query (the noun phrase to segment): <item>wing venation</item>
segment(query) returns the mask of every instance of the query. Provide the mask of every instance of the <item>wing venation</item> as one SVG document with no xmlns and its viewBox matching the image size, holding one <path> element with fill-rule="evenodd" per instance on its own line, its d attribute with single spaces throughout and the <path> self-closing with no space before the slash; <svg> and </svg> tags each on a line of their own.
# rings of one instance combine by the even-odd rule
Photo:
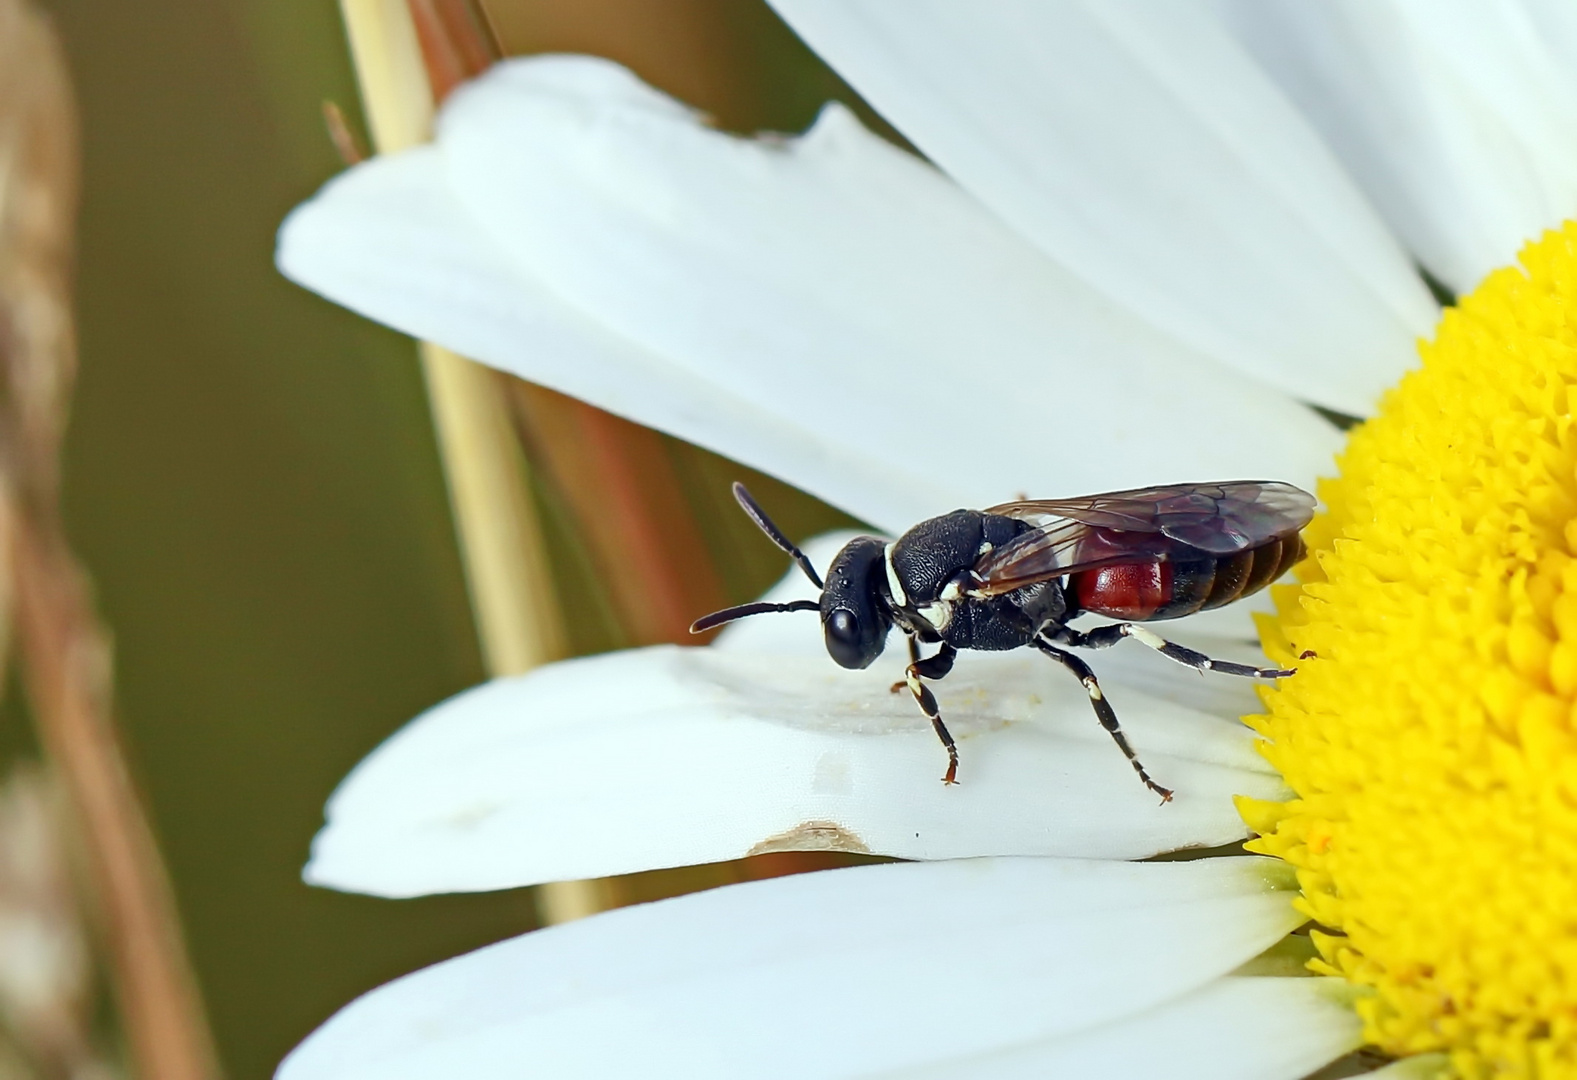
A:
<svg viewBox="0 0 1577 1080">
<path fill-rule="evenodd" d="M 1313 516 L 1315 497 L 1292 485 L 1269 481 L 1236 481 L 1220 483 L 1170 485 L 1056 500 L 1020 500 L 989 508 L 984 512 L 1014 517 L 1038 526 L 984 557 L 973 569 L 984 582 L 981 594 L 996 595 L 1030 584 L 1102 566 L 1201 556 L 1227 556 L 1300 531 Z"/>
</svg>

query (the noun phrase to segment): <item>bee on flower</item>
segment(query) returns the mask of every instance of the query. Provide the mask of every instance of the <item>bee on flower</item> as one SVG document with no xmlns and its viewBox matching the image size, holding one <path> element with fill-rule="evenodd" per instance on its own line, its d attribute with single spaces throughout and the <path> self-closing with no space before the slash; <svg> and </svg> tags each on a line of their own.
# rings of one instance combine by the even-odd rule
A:
<svg viewBox="0 0 1577 1080">
<path fill-rule="evenodd" d="M 315 884 L 388 896 L 518 886 L 817 846 L 915 860 L 728 887 L 536 932 L 404 977 L 347 1006 L 286 1059 L 282 1079 L 538 1075 L 1303 1077 L 1365 1046 L 1354 1067 L 1469 1078 L 1577 1076 L 1577 847 L 1574 843 L 1577 563 L 1577 323 L 1577 16 L 1551 3 L 911 3 L 775 0 L 782 17 L 925 157 L 892 147 L 835 104 L 796 138 L 729 136 L 608 60 L 562 56 L 505 62 L 450 98 L 432 144 L 355 167 L 294 213 L 281 231 L 279 265 L 291 278 L 369 317 L 726 454 L 821 496 L 891 536 L 954 508 L 1253 475 L 1317 491 L 1325 508 L 1305 533 L 1312 554 L 1258 615 L 1241 603 L 1178 622 L 1179 641 L 1232 663 L 1299 669 L 1266 693 L 1113 655 L 1102 679 L 1136 751 L 1176 795 L 1159 807 L 1091 719 L 1087 691 L 1025 651 L 963 656 L 934 695 L 971 772 L 956 790 L 935 784 L 935 735 L 889 687 L 906 676 L 900 650 L 846 672 L 793 619 L 743 621 L 706 648 L 656 647 L 570 661 L 474 689 L 424 714 L 363 762 L 336 792 L 306 874 Z M 1251 836 L 1248 854 L 1138 862 L 1166 852 L 1228 846 Z M 761 604 L 810 604 L 806 580 L 791 575 Z M 849 536 L 803 545 L 818 572 Z M 1329 416 L 1363 420 L 1347 438 Z"/>
</svg>

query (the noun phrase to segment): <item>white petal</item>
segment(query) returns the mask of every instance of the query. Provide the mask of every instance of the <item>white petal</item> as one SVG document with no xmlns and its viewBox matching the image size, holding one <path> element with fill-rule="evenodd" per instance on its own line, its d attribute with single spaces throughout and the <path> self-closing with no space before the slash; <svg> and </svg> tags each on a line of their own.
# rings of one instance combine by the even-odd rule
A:
<svg viewBox="0 0 1577 1080">
<path fill-rule="evenodd" d="M 1426 1053 L 1403 1058 L 1364 1074 L 1367 1080 L 1435 1080 L 1439 1077 L 1450 1075 L 1448 1055 L 1441 1053 Z"/>
<path fill-rule="evenodd" d="M 1208 355 L 1269 380 L 1298 396 L 1362 416 L 1413 360 L 1413 339 L 1432 327 L 1435 311 L 1407 260 L 1318 138 L 1220 28 L 1189 5 L 1162 0 L 1041 3 L 1004 0 L 886 4 L 872 0 L 773 0 L 794 29 L 928 156 L 1049 255 L 1103 292 Z"/>
<path fill-rule="evenodd" d="M 821 847 L 925 859 L 1009 853 L 1136 858 L 1179 847 L 1227 843 L 1245 835 L 1229 796 L 1285 797 L 1280 780 L 1257 755 L 1248 729 L 1112 683 L 1106 687 L 1133 745 L 1157 781 L 1177 790 L 1173 803 L 1160 806 L 1098 723 L 1078 682 L 1039 654 L 968 654 L 934 690 L 962 754 L 959 786 L 940 784 L 946 755 L 910 696 L 888 692 L 903 662 L 895 649 L 867 671 L 849 672 L 820 657 L 661 646 L 561 663 L 465 692 L 418 718 L 363 761 L 332 797 L 305 876 L 312 883 L 387 896 L 500 888 L 737 858 L 753 851 Z"/>
<path fill-rule="evenodd" d="M 1565 79 L 1571 92 L 1577 93 L 1577 8 L 1564 0 L 1522 0 L 1522 7 L 1532 21 L 1536 34 L 1556 61 L 1555 72 Z"/>
<path fill-rule="evenodd" d="M 425 340 L 438 341 L 458 352 L 810 486 L 837 464 L 846 509 L 867 515 L 885 500 L 930 507 L 939 494 L 924 479 L 897 475 L 878 459 L 846 454 L 800 424 L 788 409 L 762 409 L 729 394 L 714 381 L 688 373 L 566 306 L 524 268 L 511 264 L 461 209 L 448 189 L 443 162 L 436 148 L 426 147 L 375 160 L 340 176 L 287 218 L 280 230 L 276 261 L 285 276 L 358 312 Z"/>
<path fill-rule="evenodd" d="M 482 949 L 386 985 L 342 1010 L 286 1059 L 279 1080 L 319 1080 L 541 1077 L 854 1077 L 1085 1030 L 1177 997 L 1268 947 L 1300 921 L 1278 886 L 1287 876 L 1267 859 L 1215 859 L 1184 863 L 1129 864 L 1048 860 L 988 860 L 867 867 L 745 884 L 595 916 Z"/>
<path fill-rule="evenodd" d="M 1230 22 L 1263 65 L 1318 128 L 1418 259 L 1459 293 L 1472 288 L 1489 269 L 1511 262 L 1522 244 L 1577 213 L 1577 78 L 1577 22 L 1568 5 L 1476 0 L 1338 0 L 1326 3 L 1244 0 L 1229 4 Z"/>
<path fill-rule="evenodd" d="M 1136 1078 L 1165 1076 L 1168 1080 L 1299 1080 L 1361 1045 L 1361 1025 L 1345 984 L 1337 980 L 1297 977 L 1236 977 L 1228 976 L 1150 1010 L 1061 1039 L 1042 1040 L 932 1066 L 881 1073 L 882 1080 L 1042 1080 L 1047 1077 Z"/>
<path fill-rule="evenodd" d="M 1187 478 L 1324 466 L 1331 440 L 1301 409 L 1186 351 L 1102 300 L 1009 232 L 942 175 L 866 131 L 847 110 L 833 104 L 800 140 L 743 141 L 709 129 L 607 61 L 559 57 L 502 65 L 452 98 L 438 128 L 455 190 L 472 214 L 494 224 L 497 241 L 572 304 L 760 407 L 785 409 L 855 455 L 870 454 L 949 493 L 921 516 L 1022 491 L 1110 487 L 1122 477 Z"/>
<path fill-rule="evenodd" d="M 441 147 L 476 236 L 442 237 L 443 249 L 477 249 L 474 270 L 497 277 L 503 258 L 517 272 L 488 296 L 521 289 L 527 308 L 543 308 L 545 287 L 633 354 L 540 348 L 497 311 L 486 312 L 495 330 L 477 341 L 476 305 L 411 301 L 435 287 L 425 244 L 398 220 L 409 212 L 393 200 L 353 206 L 355 177 L 388 168 L 383 160 L 367 163 L 298 212 L 286 229 L 287 270 L 307 285 L 400 328 L 420 332 L 494 363 L 760 466 L 892 531 L 959 505 L 984 505 L 1025 492 L 1068 494 L 1156 482 L 1265 475 L 1309 486 L 1340 443 L 1324 423 L 1276 393 L 1189 352 L 1103 300 L 1022 242 L 936 171 L 864 131 L 837 106 L 803 139 L 741 140 L 708 129 L 618 68 L 591 59 L 547 58 L 503 64 L 454 97 L 441 122 Z M 376 277 L 393 282 L 348 293 Z M 306 235 L 331 236 L 333 251 Z"/>
</svg>

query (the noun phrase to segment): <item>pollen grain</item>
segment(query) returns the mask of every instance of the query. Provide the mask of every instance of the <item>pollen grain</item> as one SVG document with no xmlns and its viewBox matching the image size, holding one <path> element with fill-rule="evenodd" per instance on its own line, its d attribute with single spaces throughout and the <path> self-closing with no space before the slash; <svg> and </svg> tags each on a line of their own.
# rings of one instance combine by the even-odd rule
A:
<svg viewBox="0 0 1577 1080">
<path fill-rule="evenodd" d="M 1278 615 L 1261 623 L 1268 653 L 1298 674 L 1264 693 L 1267 714 L 1248 719 L 1296 797 L 1284 804 L 1240 800 L 1240 811 L 1260 837 L 1249 846 L 1294 864 L 1320 956 L 1310 966 L 1356 984 L 1367 1040 L 1391 1055 L 1443 1052 L 1453 1074 L 1467 1079 L 1577 1077 L 1577 425 L 1577 225 L 1569 223 L 1523 249 L 1519 266 L 1498 270 L 1442 318 L 1434 341 L 1419 346 L 1423 362 L 1388 394 L 1375 418 L 1357 427 L 1320 495 L 1327 509 L 1305 533 L 1312 555 L 1297 571 L 1301 583 L 1276 589 Z"/>
</svg>

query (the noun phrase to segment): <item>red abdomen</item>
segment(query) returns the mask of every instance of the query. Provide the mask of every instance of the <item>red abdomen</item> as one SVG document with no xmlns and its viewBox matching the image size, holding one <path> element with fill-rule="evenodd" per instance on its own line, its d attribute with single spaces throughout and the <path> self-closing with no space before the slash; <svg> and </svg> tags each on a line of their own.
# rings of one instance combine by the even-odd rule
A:
<svg viewBox="0 0 1577 1080">
<path fill-rule="evenodd" d="M 1305 547 L 1295 533 L 1236 554 L 1217 557 L 1199 553 L 1198 558 L 1126 563 L 1087 570 L 1072 574 L 1067 589 L 1079 609 L 1124 620 L 1149 621 L 1175 618 L 1223 605 L 1258 591 L 1280 576 L 1302 557 Z"/>
<path fill-rule="evenodd" d="M 1074 575 L 1073 590 L 1080 608 L 1120 619 L 1140 621 L 1150 619 L 1172 597 L 1173 566 L 1169 561 L 1110 566 Z"/>
</svg>

